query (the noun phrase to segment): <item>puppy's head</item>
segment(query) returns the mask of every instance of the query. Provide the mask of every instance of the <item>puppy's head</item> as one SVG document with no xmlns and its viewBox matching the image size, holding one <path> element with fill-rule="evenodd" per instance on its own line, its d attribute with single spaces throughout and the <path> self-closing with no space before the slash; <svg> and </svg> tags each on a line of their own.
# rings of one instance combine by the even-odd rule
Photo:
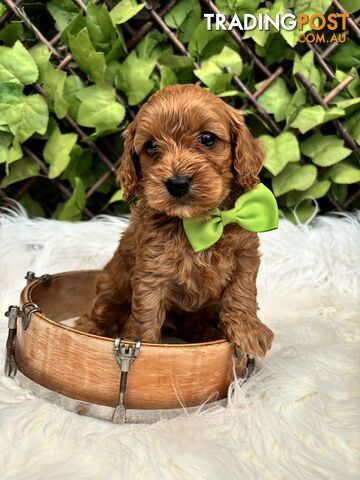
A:
<svg viewBox="0 0 360 480">
<path fill-rule="evenodd" d="M 125 139 L 124 154 L 118 176 L 119 181 L 124 191 L 125 201 L 133 195 L 142 196 L 150 207 L 171 216 L 186 217 L 198 216 L 221 204 L 236 183 L 245 192 L 256 185 L 263 160 L 262 150 L 258 141 L 253 138 L 244 124 L 241 113 L 229 106 L 215 95 L 195 85 L 172 85 L 154 94 L 140 110 L 133 122 L 129 125 L 124 134 Z"/>
</svg>

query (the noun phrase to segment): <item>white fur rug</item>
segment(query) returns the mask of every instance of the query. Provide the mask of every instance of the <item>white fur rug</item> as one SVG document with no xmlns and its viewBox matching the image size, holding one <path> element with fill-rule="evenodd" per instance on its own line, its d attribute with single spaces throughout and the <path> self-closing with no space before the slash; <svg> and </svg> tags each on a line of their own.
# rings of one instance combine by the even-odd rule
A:
<svg viewBox="0 0 360 480">
<path fill-rule="evenodd" d="M 262 264 L 258 281 L 261 318 L 274 330 L 276 339 L 272 350 L 255 374 L 244 386 L 234 385 L 229 395 L 229 406 L 196 413 L 150 425 L 116 425 L 76 415 L 36 398 L 0 373 L 0 478 L 17 480 L 112 479 L 281 480 L 359 479 L 360 418 L 359 346 L 360 262 L 360 237 L 359 218 L 348 216 L 319 218 L 310 226 L 295 226 L 283 220 L 278 231 L 261 234 Z M 17 305 L 27 269 L 40 274 L 76 269 L 101 267 L 111 255 L 127 220 L 116 218 L 102 218 L 86 223 L 62 223 L 46 220 L 29 220 L 22 211 L 0 216 L 0 308 L 3 313 L 11 303 Z M 6 318 L 0 316 L 0 363 L 2 369 L 7 329 Z"/>
</svg>

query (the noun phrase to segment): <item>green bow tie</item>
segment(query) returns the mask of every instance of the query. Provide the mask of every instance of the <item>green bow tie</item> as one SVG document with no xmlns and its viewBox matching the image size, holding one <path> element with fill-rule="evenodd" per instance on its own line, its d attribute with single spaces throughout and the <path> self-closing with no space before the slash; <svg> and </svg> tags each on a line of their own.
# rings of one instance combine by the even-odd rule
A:
<svg viewBox="0 0 360 480">
<path fill-rule="evenodd" d="M 194 251 L 197 252 L 207 249 L 217 242 L 221 237 L 225 226 L 231 223 L 236 223 L 245 230 L 256 232 L 262 232 L 276 229 L 278 225 L 278 209 L 276 200 L 272 192 L 264 185 L 260 183 L 253 189 L 243 194 L 236 201 L 233 209 L 222 211 L 217 208 L 211 210 L 207 217 L 187 218 L 183 219 L 183 225 L 185 233 Z"/>
</svg>

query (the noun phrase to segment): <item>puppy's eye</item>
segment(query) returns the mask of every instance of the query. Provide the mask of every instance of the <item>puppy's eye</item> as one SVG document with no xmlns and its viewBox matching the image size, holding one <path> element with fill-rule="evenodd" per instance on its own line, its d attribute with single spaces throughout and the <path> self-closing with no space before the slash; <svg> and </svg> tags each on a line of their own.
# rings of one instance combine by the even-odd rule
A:
<svg viewBox="0 0 360 480">
<path fill-rule="evenodd" d="M 152 157 L 156 154 L 157 146 L 156 142 L 153 140 L 146 142 L 144 149 L 147 155 L 151 157 Z"/>
<path fill-rule="evenodd" d="M 212 147 L 215 144 L 216 140 L 216 136 L 213 134 L 209 132 L 202 132 L 199 137 L 199 140 L 202 145 L 208 148 Z"/>
</svg>

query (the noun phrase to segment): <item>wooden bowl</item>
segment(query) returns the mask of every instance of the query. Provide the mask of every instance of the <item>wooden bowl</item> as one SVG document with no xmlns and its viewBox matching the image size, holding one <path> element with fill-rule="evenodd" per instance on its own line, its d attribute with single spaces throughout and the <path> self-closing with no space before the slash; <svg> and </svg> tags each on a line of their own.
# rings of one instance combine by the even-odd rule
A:
<svg viewBox="0 0 360 480">
<path fill-rule="evenodd" d="M 119 399 L 120 368 L 114 355 L 114 339 L 88 334 L 62 324 L 65 320 L 79 316 L 86 311 L 95 294 L 95 280 L 98 270 L 69 272 L 52 275 L 48 285 L 38 279 L 28 284 L 21 294 L 21 307 L 28 302 L 32 302 L 38 306 L 41 311 L 33 311 L 28 327 L 24 330 L 23 320 L 18 317 L 15 350 L 15 361 L 20 372 L 35 383 L 61 395 L 85 402 L 111 407 L 116 407 Z M 187 344 L 158 344 L 142 343 L 139 357 L 130 366 L 124 403 L 128 409 L 171 409 L 197 406 L 211 399 L 222 399 L 226 397 L 229 385 L 233 378 L 235 360 L 237 376 L 245 376 L 247 357 L 235 359 L 233 346 L 227 340 L 219 340 L 205 343 Z"/>
</svg>

